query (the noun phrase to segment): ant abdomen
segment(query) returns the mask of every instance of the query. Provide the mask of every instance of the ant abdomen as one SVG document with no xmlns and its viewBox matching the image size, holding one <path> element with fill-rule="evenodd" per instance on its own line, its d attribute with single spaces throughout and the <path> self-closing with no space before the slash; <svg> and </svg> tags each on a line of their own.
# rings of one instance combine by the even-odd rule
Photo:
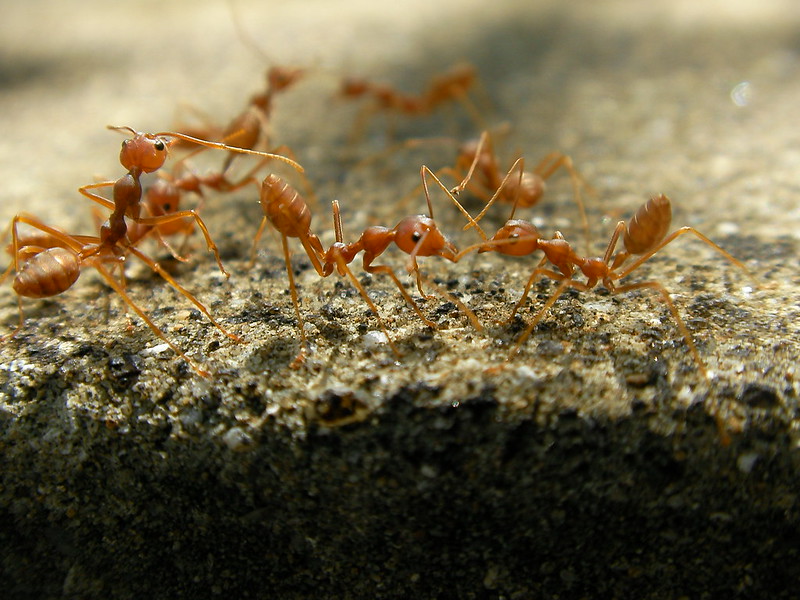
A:
<svg viewBox="0 0 800 600">
<path fill-rule="evenodd" d="M 312 216 L 304 199 L 292 186 L 276 175 L 270 174 L 263 180 L 261 190 L 261 203 L 268 218 L 276 229 L 289 237 L 299 237 L 309 232 Z"/>
<path fill-rule="evenodd" d="M 64 248 L 56 247 L 42 251 L 26 261 L 13 281 L 13 289 L 20 296 L 31 298 L 44 298 L 57 295 L 69 289 L 77 280 L 80 274 L 80 260 L 77 254 Z"/>
<path fill-rule="evenodd" d="M 261 136 L 262 123 L 257 113 L 251 110 L 246 110 L 233 120 L 223 132 L 223 138 L 226 142 L 243 148 L 250 149 L 254 148 L 258 142 Z"/>
<path fill-rule="evenodd" d="M 671 224 L 671 204 L 669 198 L 664 193 L 651 198 L 639 208 L 626 227 L 624 234 L 624 244 L 626 249 L 630 254 L 637 255 L 643 254 L 652 248 L 664 238 Z"/>
</svg>

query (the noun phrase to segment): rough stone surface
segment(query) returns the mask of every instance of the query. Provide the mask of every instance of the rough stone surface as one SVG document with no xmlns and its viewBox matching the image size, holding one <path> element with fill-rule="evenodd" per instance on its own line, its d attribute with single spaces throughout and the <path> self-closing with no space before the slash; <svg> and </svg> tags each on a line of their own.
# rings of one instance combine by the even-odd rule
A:
<svg viewBox="0 0 800 600">
<path fill-rule="evenodd" d="M 421 192 L 401 201 L 418 183 L 422 163 L 435 170 L 454 163 L 456 140 L 479 133 L 460 107 L 419 119 L 396 119 L 396 137 L 452 137 L 405 148 L 357 165 L 387 147 L 386 121 L 376 116 L 357 145 L 347 142 L 358 108 L 332 99 L 340 76 L 360 73 L 412 91 L 459 59 L 476 65 L 490 103 L 484 118 L 501 131 L 496 144 L 505 165 L 520 151 L 531 166 L 553 149 L 568 153 L 596 194 L 586 196 L 595 254 L 602 255 L 615 224 L 655 193 L 667 193 L 674 201 L 674 226 L 693 225 L 747 264 L 751 278 L 691 236 L 684 236 L 630 276 L 631 281 L 657 280 L 669 289 L 709 371 L 704 377 L 665 306 L 653 293 L 566 292 L 517 355 L 505 362 L 509 349 L 556 286 L 544 280 L 511 323 L 504 324 L 535 262 L 490 254 L 470 255 L 457 265 L 421 258 L 424 273 L 475 311 L 486 330 L 478 333 L 451 301 L 421 298 L 404 273 L 405 256 L 391 250 L 385 256 L 439 330 L 426 328 L 387 278 L 368 276 L 353 262 L 353 271 L 377 305 L 402 358 L 393 355 L 374 316 L 347 279 L 319 279 L 295 243 L 293 261 L 310 347 L 304 366 L 292 369 L 300 344 L 278 238 L 265 235 L 255 265 L 248 269 L 250 246 L 261 214 L 253 188 L 208 199 L 202 213 L 232 275 L 226 282 L 198 235 L 189 243 L 190 262 L 178 264 L 156 245 L 146 247 L 244 343 L 227 339 L 182 297 L 131 258 L 127 289 L 172 341 L 213 374 L 204 380 L 148 330 L 89 269 L 68 293 L 48 301 L 25 301 L 26 326 L 0 345 L 0 585 L 7 598 L 758 598 L 797 598 L 800 511 L 798 499 L 798 246 L 800 162 L 794 125 L 800 94 L 796 12 L 791 2 L 702 4 L 663 0 L 633 10 L 627 2 L 503 2 L 449 1 L 381 6 L 366 2 L 235 3 L 243 25 L 277 64 L 310 65 L 309 76 L 275 103 L 274 137 L 294 149 L 318 195 L 313 226 L 326 246 L 334 240 L 328 202 L 340 199 L 348 241 L 370 224 L 394 225 L 403 215 L 425 210 Z M 121 175 L 116 134 L 104 130 L 107 123 L 156 132 L 194 118 L 188 104 L 224 122 L 261 86 L 265 61 L 238 38 L 225 2 L 83 2 L 79 11 L 50 0 L 8 6 L 0 37 L 2 221 L 23 210 L 77 233 L 92 232 L 91 207 L 75 190 L 80 184 Z M 557 173 L 542 204 L 518 214 L 585 247 L 568 177 Z M 460 247 L 479 239 L 438 189 L 433 194 L 436 219 Z M 0 290 L 0 323 L 7 332 L 17 324 L 17 300 L 7 282 Z M 499 204 L 481 224 L 488 229 L 503 223 L 509 206 Z M 220 164 L 210 153 L 195 159 L 203 169 Z M 482 200 L 463 194 L 469 210 L 478 211 Z"/>
</svg>

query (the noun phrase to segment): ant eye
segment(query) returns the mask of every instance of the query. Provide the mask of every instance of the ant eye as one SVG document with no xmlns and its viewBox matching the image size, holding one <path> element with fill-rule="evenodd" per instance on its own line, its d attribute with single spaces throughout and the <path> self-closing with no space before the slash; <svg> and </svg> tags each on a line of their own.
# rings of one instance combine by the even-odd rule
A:
<svg viewBox="0 0 800 600">
<path fill-rule="evenodd" d="M 171 207 L 172 208 L 170 203 L 165 203 L 163 206 L 164 211 L 168 211 L 167 212 L 171 211 Z"/>
<path fill-rule="evenodd" d="M 121 146 L 122 144 L 122 148 L 125 148 L 130 140 L 125 139 L 127 140 L 122 141 Z"/>
<path fill-rule="evenodd" d="M 162 151 L 165 149 L 165 145 L 163 141 L 163 140 L 158 139 L 160 140 L 156 140 L 154 144 L 154 148 L 158 151 Z"/>
<path fill-rule="evenodd" d="M 417 242 L 421 239 L 422 235 L 418 231 L 414 231 L 411 236 L 413 241 L 416 242 Z"/>
</svg>

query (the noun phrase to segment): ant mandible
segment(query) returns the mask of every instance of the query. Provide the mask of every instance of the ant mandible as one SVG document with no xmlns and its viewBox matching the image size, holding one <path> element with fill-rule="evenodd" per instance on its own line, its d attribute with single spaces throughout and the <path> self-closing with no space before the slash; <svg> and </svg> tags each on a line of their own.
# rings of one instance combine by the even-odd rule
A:
<svg viewBox="0 0 800 600">
<path fill-rule="evenodd" d="M 460 208 L 468 217 L 471 225 L 476 227 L 485 241 L 464 249 L 457 258 L 475 250 L 479 252 L 495 251 L 512 256 L 527 256 L 540 249 L 545 255 L 528 279 L 521 298 L 516 304 L 508 320 L 512 319 L 527 297 L 534 282 L 542 276 L 559 281 L 559 285 L 539 310 L 515 343 L 506 360 L 510 360 L 520 349 L 536 326 L 561 295 L 570 288 L 586 292 L 600 283 L 613 295 L 642 289 L 653 290 L 665 302 L 701 372 L 706 376 L 707 371 L 689 331 L 664 286 L 656 280 L 620 285 L 616 283 L 633 272 L 662 249 L 682 235 L 692 234 L 745 272 L 750 273 L 741 262 L 693 227 L 684 226 L 667 235 L 671 222 L 671 201 L 666 195 L 661 194 L 652 198 L 641 206 L 629 222 L 621 221 L 617 223 L 603 257 L 583 257 L 577 254 L 558 231 L 552 239 L 543 238 L 534 225 L 526 221 L 510 219 L 489 240 L 466 209 Z M 572 279 L 577 267 L 587 277 L 586 283 Z M 620 236 L 625 250 L 615 252 Z M 624 266 L 633 255 L 638 257 L 631 264 Z M 548 262 L 559 271 L 543 266 Z"/>
<path fill-rule="evenodd" d="M 15 275 L 12 286 L 18 297 L 19 323 L 15 330 L 0 339 L 4 341 L 14 336 L 23 327 L 24 321 L 22 298 L 46 298 L 64 293 L 76 283 L 83 267 L 93 267 L 105 281 L 148 326 L 158 338 L 162 340 L 196 372 L 203 377 L 209 377 L 210 373 L 201 368 L 175 345 L 135 302 L 125 290 L 124 279 L 120 283 L 116 280 L 107 266 L 114 268 L 123 266 L 126 255 L 130 253 L 138 258 L 199 309 L 217 329 L 235 341 L 243 341 L 237 336 L 227 331 L 198 299 L 172 277 L 156 262 L 127 241 L 123 244 L 110 247 L 98 236 L 73 235 L 51 226 L 30 215 L 18 214 L 11 221 L 12 241 L 10 250 L 14 259 L 0 280 L 5 279 L 13 268 Z M 18 231 L 19 223 L 32 227 L 36 233 L 21 236 Z"/>
<path fill-rule="evenodd" d="M 214 255 L 221 272 L 229 278 L 229 274 L 224 268 L 217 248 L 203 220 L 195 210 L 182 210 L 159 216 L 141 217 L 142 186 L 139 179 L 143 173 L 151 173 L 161 168 L 166 160 L 172 139 L 179 139 L 206 147 L 279 160 L 302 172 L 303 168 L 296 162 L 282 155 L 262 152 L 232 146 L 219 142 L 212 142 L 175 132 L 147 133 L 137 132 L 129 127 L 109 127 L 109 129 L 131 132 L 133 138 L 123 141 L 120 156 L 120 164 L 129 171 L 118 180 L 88 184 L 78 189 L 80 193 L 111 211 L 108 220 L 101 226 L 97 253 L 111 250 L 127 233 L 126 217 L 137 223 L 147 226 L 157 226 L 191 217 L 203 232 L 208 248 Z M 113 201 L 90 190 L 113 187 Z"/>
</svg>

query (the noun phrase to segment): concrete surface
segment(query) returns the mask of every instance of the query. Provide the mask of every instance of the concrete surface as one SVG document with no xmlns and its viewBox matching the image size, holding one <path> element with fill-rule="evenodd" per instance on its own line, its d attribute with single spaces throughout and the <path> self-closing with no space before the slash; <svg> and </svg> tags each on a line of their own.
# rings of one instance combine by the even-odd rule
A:
<svg viewBox="0 0 800 600">
<path fill-rule="evenodd" d="M 346 144 L 357 107 L 331 100 L 340 76 L 360 73 L 410 91 L 461 59 L 476 65 L 491 103 L 486 120 L 509 128 L 497 148 L 507 163 L 520 151 L 533 163 L 552 150 L 567 152 L 598 195 L 587 200 L 597 255 L 615 226 L 652 194 L 667 193 L 674 201 L 674 225 L 693 225 L 745 262 L 755 279 L 748 278 L 697 240 L 681 239 L 631 276 L 631 280 L 657 279 L 670 290 L 710 372 L 703 378 L 664 305 L 648 294 L 566 293 L 520 352 L 498 372 L 511 344 L 555 286 L 544 281 L 511 326 L 497 325 L 517 300 L 533 262 L 483 254 L 454 265 L 423 259 L 423 269 L 474 310 L 487 329 L 477 333 L 454 307 L 438 299 L 419 302 L 441 329 L 432 332 L 409 310 L 390 282 L 355 271 L 378 306 L 403 357 L 398 361 L 377 335 L 377 322 L 346 279 L 320 280 L 296 247 L 294 262 L 312 351 L 303 369 L 289 369 L 300 346 L 278 240 L 265 236 L 255 267 L 248 270 L 249 247 L 261 214 L 253 190 L 209 199 L 203 213 L 232 277 L 226 282 L 198 239 L 192 241 L 192 262 L 170 268 L 244 344 L 226 338 L 146 269 L 130 265 L 129 291 L 173 341 L 214 374 L 203 380 L 167 350 L 89 270 L 69 292 L 52 300 L 26 303 L 25 330 L 0 345 L 0 583 L 9 598 L 552 598 L 795 598 L 798 593 L 798 222 L 798 11 L 791 2 L 652 2 L 635 10 L 626 2 L 496 2 L 337 3 L 298 1 L 235 4 L 243 24 L 273 63 L 310 66 L 308 78 L 276 101 L 274 138 L 293 147 L 320 197 L 313 226 L 327 246 L 333 239 L 328 202 L 341 200 L 347 240 L 372 223 L 391 225 L 406 213 L 425 210 L 421 194 L 402 211 L 397 202 L 418 183 L 421 163 L 437 169 L 455 161 L 454 145 L 439 142 L 353 166 L 386 146 L 384 122 L 377 118 L 357 146 Z M 2 222 L 24 209 L 76 233 L 92 232 L 91 208 L 75 189 L 98 178 L 119 177 L 119 137 L 104 125 L 130 125 L 143 131 L 168 130 L 194 106 L 224 123 L 259 89 L 267 62 L 237 37 L 228 4 L 216 2 L 61 3 L 39 0 L 5 7 L 0 48 Z M 520 215 L 583 245 L 567 177 L 554 176 L 546 201 Z M 397 137 L 478 135 L 461 110 L 397 123 Z M 476 241 L 441 193 L 434 195 L 436 218 L 459 246 Z M 16 299 L 7 282 L 0 291 L 0 321 L 7 332 L 16 324 Z M 389 251 L 384 261 L 402 271 L 405 256 Z M 508 207 L 498 207 L 484 223 L 500 224 Z"/>
</svg>

